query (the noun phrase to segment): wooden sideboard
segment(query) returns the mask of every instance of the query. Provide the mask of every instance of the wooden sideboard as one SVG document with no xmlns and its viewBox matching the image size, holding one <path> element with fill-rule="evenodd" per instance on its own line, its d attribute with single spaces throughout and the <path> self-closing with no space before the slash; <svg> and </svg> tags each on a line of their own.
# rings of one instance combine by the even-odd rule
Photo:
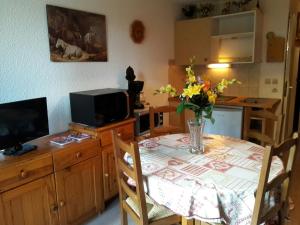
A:
<svg viewBox="0 0 300 225">
<path fill-rule="evenodd" d="M 134 141 L 134 123 L 135 119 L 130 119 L 118 123 L 112 124 L 108 126 L 97 128 L 86 126 L 79 124 L 70 124 L 70 130 L 76 131 L 89 134 L 99 140 L 100 145 L 100 149 L 102 160 L 103 182 L 104 201 L 106 201 L 117 195 L 118 191 L 118 186 L 116 178 L 114 155 L 112 143 L 111 130 L 114 129 L 120 134 L 123 140 L 128 141 Z"/>
<path fill-rule="evenodd" d="M 53 135 L 32 141 L 32 143 L 38 146 L 38 150 L 16 157 L 10 157 L 0 154 L 0 225 L 78 225 L 92 217 L 103 211 L 104 207 L 104 201 L 117 194 L 117 184 L 115 180 L 115 176 L 114 161 L 110 130 L 117 129 L 123 136 L 125 140 L 133 139 L 133 130 L 134 118 L 124 121 L 100 128 L 91 128 L 73 124 L 70 127 L 74 130 L 80 130 L 92 134 L 92 138 L 68 144 L 61 147 L 50 143 L 49 141 L 58 135 Z M 69 133 L 57 134 L 59 135 L 65 135 Z"/>
</svg>

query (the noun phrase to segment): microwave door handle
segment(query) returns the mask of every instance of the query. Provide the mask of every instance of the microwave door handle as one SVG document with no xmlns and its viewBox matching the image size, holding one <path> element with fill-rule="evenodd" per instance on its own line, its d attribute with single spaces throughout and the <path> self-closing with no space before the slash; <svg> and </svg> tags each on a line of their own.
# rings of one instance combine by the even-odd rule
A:
<svg viewBox="0 0 300 225">
<path fill-rule="evenodd" d="M 125 118 L 125 119 L 129 118 L 130 114 L 129 98 L 129 96 L 127 92 L 125 90 L 124 93 L 126 95 L 127 107 L 127 114 Z"/>
</svg>

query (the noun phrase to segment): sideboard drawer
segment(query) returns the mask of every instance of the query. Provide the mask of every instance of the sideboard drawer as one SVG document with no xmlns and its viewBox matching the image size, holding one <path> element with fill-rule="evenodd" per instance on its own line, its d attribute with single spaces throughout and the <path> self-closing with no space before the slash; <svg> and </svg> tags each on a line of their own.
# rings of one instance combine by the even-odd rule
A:
<svg viewBox="0 0 300 225">
<path fill-rule="evenodd" d="M 129 140 L 129 139 L 133 140 L 134 138 L 134 129 L 133 124 L 129 124 L 122 126 L 118 128 L 117 127 L 117 132 L 121 134 L 121 138 L 124 140 Z"/>
<path fill-rule="evenodd" d="M 53 163 L 51 154 L 46 154 L 37 158 L 9 166 L 10 167 L 3 168 L 0 174 L 0 193 L 2 192 L 13 188 L 29 182 L 31 181 L 50 174 L 53 173 Z"/>
<path fill-rule="evenodd" d="M 68 146 L 64 148 L 60 149 L 53 153 L 54 168 L 55 172 L 71 166 L 87 159 L 94 157 L 98 154 L 99 150 L 99 142 L 95 139 L 88 139 L 90 140 L 86 140 L 79 143 L 73 143 Z"/>
<path fill-rule="evenodd" d="M 127 125 L 120 126 L 114 129 L 118 132 L 116 133 L 120 133 L 123 140 L 127 140 L 132 139 L 133 141 L 134 135 L 134 131 L 133 124 L 131 123 L 129 124 L 125 124 Z M 112 141 L 111 130 L 108 130 L 100 133 L 101 146 L 104 146 L 112 144 Z"/>
</svg>

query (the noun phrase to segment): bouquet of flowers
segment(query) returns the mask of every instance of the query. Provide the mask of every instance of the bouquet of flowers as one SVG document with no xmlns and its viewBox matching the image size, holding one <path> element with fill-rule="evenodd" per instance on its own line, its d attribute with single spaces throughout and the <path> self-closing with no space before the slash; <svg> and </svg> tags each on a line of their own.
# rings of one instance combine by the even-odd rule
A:
<svg viewBox="0 0 300 225">
<path fill-rule="evenodd" d="M 200 76 L 196 76 L 193 67 L 193 60 L 191 60 L 191 65 L 186 68 L 186 81 L 182 93 L 178 94 L 176 89 L 169 84 L 160 88 L 160 89 L 155 91 L 155 94 L 168 93 L 173 97 L 177 97 L 180 99 L 180 103 L 177 108 L 177 112 L 180 113 L 187 109 L 192 110 L 195 114 L 195 118 L 197 122 L 203 117 L 209 119 L 214 124 L 214 118 L 212 117 L 213 107 L 216 101 L 216 98 L 223 93 L 223 90 L 232 84 L 236 83 L 240 83 L 237 79 L 227 80 L 222 78 L 221 82 L 214 85 L 209 81 L 205 80 L 202 80 Z"/>
</svg>

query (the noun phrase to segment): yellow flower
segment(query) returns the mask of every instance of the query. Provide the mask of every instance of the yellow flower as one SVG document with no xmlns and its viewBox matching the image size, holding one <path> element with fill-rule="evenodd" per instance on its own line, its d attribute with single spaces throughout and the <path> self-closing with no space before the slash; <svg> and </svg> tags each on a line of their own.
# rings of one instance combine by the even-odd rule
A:
<svg viewBox="0 0 300 225">
<path fill-rule="evenodd" d="M 193 73 L 191 66 L 187 66 L 189 67 L 185 67 L 187 68 L 185 69 L 188 75 L 192 73 Z"/>
<path fill-rule="evenodd" d="M 190 83 L 191 84 L 196 82 L 196 77 L 194 76 L 189 76 L 188 79 L 188 83 Z"/>
<path fill-rule="evenodd" d="M 207 91 L 208 100 L 211 104 L 215 104 L 215 103 L 217 96 L 215 93 L 209 90 L 210 91 Z"/>
<path fill-rule="evenodd" d="M 168 84 L 165 89 L 167 93 L 171 92 L 172 90 L 172 86 L 169 84 Z"/>
<path fill-rule="evenodd" d="M 158 93 L 165 93 L 169 94 L 173 97 L 177 95 L 177 93 L 176 89 L 169 84 L 168 85 L 160 87 L 160 89 L 155 92 Z"/>
<path fill-rule="evenodd" d="M 189 96 L 187 97 L 192 98 L 194 94 L 195 95 L 196 95 L 200 93 L 202 86 L 203 85 L 189 85 L 188 88 L 183 89 L 183 91 L 182 96 L 184 97 Z"/>
<path fill-rule="evenodd" d="M 215 104 L 215 103 L 217 96 L 218 95 L 213 94 L 214 95 L 210 95 L 208 98 L 208 100 L 211 104 Z"/>
</svg>

